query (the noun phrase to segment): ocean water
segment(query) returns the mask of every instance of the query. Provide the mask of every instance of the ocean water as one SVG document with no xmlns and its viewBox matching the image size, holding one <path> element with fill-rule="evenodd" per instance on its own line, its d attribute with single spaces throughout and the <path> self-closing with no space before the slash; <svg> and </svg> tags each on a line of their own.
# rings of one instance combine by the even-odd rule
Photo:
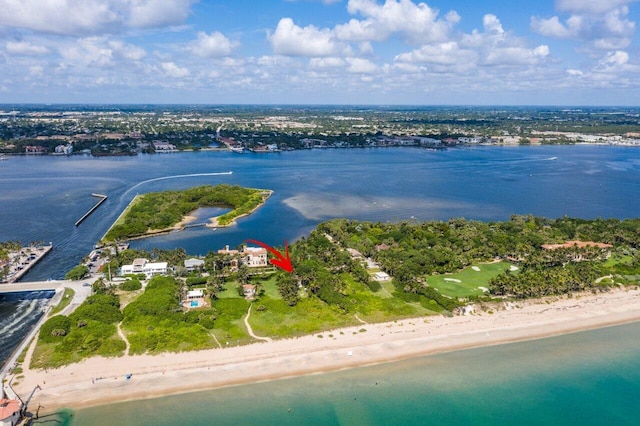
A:
<svg viewBox="0 0 640 426">
<path fill-rule="evenodd" d="M 10 357 L 14 349 L 28 332 L 38 321 L 44 313 L 44 310 L 50 298 L 54 296 L 54 291 L 36 291 L 34 292 L 19 292 L 0 294 L 0 366 L 4 365 L 5 360 Z"/>
<path fill-rule="evenodd" d="M 640 417 L 640 322 L 536 340 L 454 352 L 336 372 L 104 406 L 77 410 L 67 423 L 74 425 L 212 425 L 558 425 L 637 425 Z"/>
</svg>

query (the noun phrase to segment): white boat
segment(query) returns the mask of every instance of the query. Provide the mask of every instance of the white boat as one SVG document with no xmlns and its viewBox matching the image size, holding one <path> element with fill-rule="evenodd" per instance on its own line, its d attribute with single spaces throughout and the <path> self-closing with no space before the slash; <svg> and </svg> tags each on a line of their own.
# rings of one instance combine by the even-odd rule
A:
<svg viewBox="0 0 640 426">
<path fill-rule="evenodd" d="M 244 147 L 234 147 L 230 148 L 232 152 L 236 153 L 240 153 L 240 154 L 244 153 Z"/>
</svg>

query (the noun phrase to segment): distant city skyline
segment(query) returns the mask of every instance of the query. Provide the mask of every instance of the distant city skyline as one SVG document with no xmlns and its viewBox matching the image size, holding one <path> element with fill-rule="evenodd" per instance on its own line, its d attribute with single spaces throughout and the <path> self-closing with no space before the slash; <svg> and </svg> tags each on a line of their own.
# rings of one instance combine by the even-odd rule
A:
<svg viewBox="0 0 640 426">
<path fill-rule="evenodd" d="M 542 0 L 534 2 L 451 0 L 224 0 L 220 1 L 200 0 L 0 0 L 0 103 L 102 103 L 263 104 L 504 105 L 640 105 L 640 47 L 635 24 L 640 18 L 640 4 L 635 0 Z"/>
</svg>

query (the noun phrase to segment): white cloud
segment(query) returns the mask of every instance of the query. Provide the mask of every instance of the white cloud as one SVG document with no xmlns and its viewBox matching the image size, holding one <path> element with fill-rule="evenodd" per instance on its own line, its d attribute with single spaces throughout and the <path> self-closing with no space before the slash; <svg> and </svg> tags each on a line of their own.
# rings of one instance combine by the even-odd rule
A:
<svg viewBox="0 0 640 426">
<path fill-rule="evenodd" d="M 131 0 L 125 1 L 123 6 L 124 12 L 128 14 L 126 22 L 126 26 L 134 28 L 151 28 L 169 26 L 183 23 L 188 18 L 190 7 L 197 0 Z"/>
<path fill-rule="evenodd" d="M 282 18 L 279 22 L 273 34 L 268 34 L 268 38 L 272 46 L 274 53 L 281 55 L 317 57 L 331 56 L 347 51 L 346 47 L 337 41 L 334 36 L 332 31 L 328 29 L 319 29 L 312 25 L 301 27 L 295 24 L 291 18 Z"/>
<path fill-rule="evenodd" d="M 636 0 L 556 0 L 556 8 L 561 11 L 566 11 L 572 13 L 597 14 L 603 13 L 619 7 L 625 5 L 635 2 Z"/>
<path fill-rule="evenodd" d="M 557 15 L 549 18 L 531 17 L 531 28 L 536 32 L 544 36 L 562 39 L 574 39 L 581 40 L 596 49 L 617 49 L 626 47 L 631 43 L 631 39 L 635 31 L 635 23 L 628 18 L 629 12 L 628 5 L 634 0 L 559 0 L 556 7 L 561 11 L 567 12 L 571 15 L 563 22 Z"/>
<path fill-rule="evenodd" d="M 232 41 L 221 33 L 216 31 L 209 34 L 202 32 L 198 32 L 197 39 L 188 46 L 189 51 L 198 56 L 203 57 L 219 57 L 231 55 L 232 50 L 238 46 L 237 42 Z"/>
<path fill-rule="evenodd" d="M 182 78 L 186 77 L 190 75 L 190 71 L 186 68 L 177 66 L 174 62 L 161 62 L 161 67 L 169 77 L 176 78 Z"/>
<path fill-rule="evenodd" d="M 627 52 L 623 51 L 617 51 L 613 52 L 609 52 L 605 57 L 600 60 L 600 65 L 605 66 L 620 66 L 626 64 L 629 60 L 629 56 Z"/>
<path fill-rule="evenodd" d="M 45 33 L 67 35 L 85 35 L 113 33 L 117 33 L 127 29 L 160 27 L 179 24 L 183 23 L 188 16 L 190 7 L 194 0 L 65 0 L 0 0 L 0 26 L 28 30 Z"/>
<path fill-rule="evenodd" d="M 439 72 L 449 71 L 459 73 L 468 73 L 479 65 L 487 66 L 520 65 L 530 65 L 538 63 L 549 55 L 549 48 L 545 44 L 532 48 L 528 47 L 525 42 L 504 30 L 498 17 L 492 14 L 488 14 L 483 17 L 483 31 L 473 30 L 471 34 L 462 34 L 458 40 L 451 40 L 440 43 L 425 44 L 421 47 L 410 52 L 400 54 L 395 57 L 395 61 L 399 63 L 416 63 L 429 64 L 439 67 L 432 70 Z"/>
<path fill-rule="evenodd" d="M 310 68 L 315 69 L 340 68 L 344 67 L 346 63 L 344 59 L 337 57 L 327 57 L 323 58 L 310 58 L 309 63 Z"/>
<path fill-rule="evenodd" d="M 453 65 L 472 62 L 476 63 L 478 59 L 476 53 L 468 49 L 461 49 L 459 45 L 456 41 L 450 41 L 442 43 L 422 46 L 421 48 L 405 53 L 396 56 L 395 60 L 400 62 L 417 63 L 430 63 L 444 65 Z"/>
<path fill-rule="evenodd" d="M 109 42 L 108 45 L 113 51 L 114 55 L 119 58 L 130 61 L 139 61 L 146 57 L 147 52 L 143 49 L 134 45 L 130 44 L 123 43 L 122 41 L 115 40 Z"/>
<path fill-rule="evenodd" d="M 93 37 L 79 39 L 74 42 L 63 45 L 59 48 L 60 54 L 64 60 L 76 67 L 86 66 L 89 67 L 99 67 L 97 68 L 111 67 L 114 65 L 113 58 L 113 50 L 105 46 L 104 39 Z"/>
<path fill-rule="evenodd" d="M 372 74 L 378 71 L 378 67 L 374 63 L 366 59 L 358 58 L 347 58 L 346 60 L 348 64 L 347 68 L 348 72 L 360 74 Z"/>
<path fill-rule="evenodd" d="M 364 20 L 351 19 L 348 23 L 336 26 L 334 30 L 337 38 L 347 41 L 382 41 L 396 33 L 400 34 L 407 40 L 415 44 L 420 44 L 428 42 L 445 40 L 453 26 L 460 20 L 460 16 L 454 11 L 449 12 L 442 19 L 438 19 L 439 11 L 430 7 L 423 2 L 416 4 L 409 0 L 387 0 L 381 5 L 374 0 L 349 0 L 347 9 L 350 14 L 364 16 Z"/>
<path fill-rule="evenodd" d="M 34 65 L 29 67 L 29 74 L 30 76 L 39 77 L 43 75 L 44 70 L 45 69 L 41 66 Z"/>
<path fill-rule="evenodd" d="M 38 56 L 47 54 L 51 51 L 47 47 L 35 45 L 27 41 L 8 41 L 5 46 L 8 53 L 12 54 L 30 56 Z"/>
</svg>

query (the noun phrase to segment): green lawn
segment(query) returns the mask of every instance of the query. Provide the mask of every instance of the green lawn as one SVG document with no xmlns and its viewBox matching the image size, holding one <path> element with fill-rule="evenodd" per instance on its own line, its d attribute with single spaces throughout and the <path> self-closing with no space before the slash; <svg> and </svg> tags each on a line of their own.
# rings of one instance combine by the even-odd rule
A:
<svg viewBox="0 0 640 426">
<path fill-rule="evenodd" d="M 485 293 L 477 287 L 483 287 L 488 288 L 488 283 L 490 279 L 502 273 L 512 265 L 508 261 L 488 264 L 478 264 L 473 265 L 481 270 L 477 271 L 470 267 L 466 268 L 456 273 L 450 274 L 444 274 L 426 277 L 429 285 L 437 289 L 441 294 L 452 297 L 463 298 L 473 296 L 478 296 Z M 456 282 L 452 280 L 458 280 L 461 282 Z"/>
</svg>

